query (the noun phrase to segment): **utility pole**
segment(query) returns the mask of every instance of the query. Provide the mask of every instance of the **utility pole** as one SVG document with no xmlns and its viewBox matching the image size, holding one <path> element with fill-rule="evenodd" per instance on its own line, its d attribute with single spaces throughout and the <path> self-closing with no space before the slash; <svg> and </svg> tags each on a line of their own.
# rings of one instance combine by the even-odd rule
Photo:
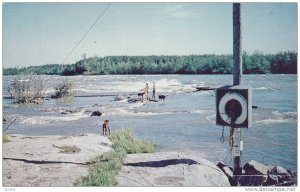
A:
<svg viewBox="0 0 300 192">
<path fill-rule="evenodd" d="M 233 85 L 240 85 L 241 81 L 242 69 L 242 56 L 241 52 L 242 48 L 241 43 L 242 39 L 241 38 L 241 24 L 240 7 L 240 3 L 233 3 Z"/>
<path fill-rule="evenodd" d="M 242 71 L 242 56 L 241 52 L 242 48 L 241 43 L 242 40 L 241 35 L 241 20 L 240 3 L 233 3 L 233 86 L 240 85 L 241 81 Z M 239 128 L 234 128 L 234 126 L 231 126 L 231 132 L 233 133 L 232 138 L 233 136 L 233 161 L 234 159 L 233 166 L 233 175 L 241 175 L 242 173 L 241 164 L 240 160 L 241 160 L 242 141 L 241 140 L 241 129 Z"/>
</svg>

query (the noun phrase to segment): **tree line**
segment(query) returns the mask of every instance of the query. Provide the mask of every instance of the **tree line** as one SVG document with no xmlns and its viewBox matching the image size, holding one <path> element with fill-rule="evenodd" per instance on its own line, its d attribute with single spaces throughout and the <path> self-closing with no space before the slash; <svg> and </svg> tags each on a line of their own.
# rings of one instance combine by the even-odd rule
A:
<svg viewBox="0 0 300 192">
<path fill-rule="evenodd" d="M 3 70 L 3 75 L 9 75 L 32 74 L 40 75 L 44 74 L 49 75 L 62 75 L 66 76 L 77 75 L 95 75 L 118 74 L 232 74 L 232 55 L 228 54 L 224 55 L 206 54 L 204 55 L 172 56 L 118 56 L 96 57 L 84 58 L 73 64 L 65 65 L 55 64 L 39 66 L 35 66 L 20 68 L 7 68 Z M 261 52 L 257 51 L 250 55 L 246 52 L 242 53 L 243 73 L 246 74 L 265 74 L 269 73 L 276 74 L 297 74 L 297 52 L 282 52 L 275 54 L 264 54 Z"/>
</svg>

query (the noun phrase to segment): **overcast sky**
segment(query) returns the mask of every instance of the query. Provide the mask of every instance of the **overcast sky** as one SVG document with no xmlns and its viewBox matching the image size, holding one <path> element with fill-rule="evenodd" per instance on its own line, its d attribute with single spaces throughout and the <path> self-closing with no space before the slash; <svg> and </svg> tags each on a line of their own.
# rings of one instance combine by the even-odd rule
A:
<svg viewBox="0 0 300 192">
<path fill-rule="evenodd" d="M 108 10 L 68 59 L 64 63 L 73 63 L 81 59 L 83 53 L 87 53 L 87 57 L 98 56 L 125 55 L 179 55 L 202 54 L 232 54 L 232 3 L 112 3 Z M 3 37 L 2 41 L 3 67 L 26 66 L 63 63 L 63 61 L 108 5 L 108 3 L 3 3 Z M 281 51 L 297 51 L 297 3 L 241 3 L 242 31 L 242 48 L 249 53 L 259 50 L 265 53 L 277 53 Z"/>
</svg>

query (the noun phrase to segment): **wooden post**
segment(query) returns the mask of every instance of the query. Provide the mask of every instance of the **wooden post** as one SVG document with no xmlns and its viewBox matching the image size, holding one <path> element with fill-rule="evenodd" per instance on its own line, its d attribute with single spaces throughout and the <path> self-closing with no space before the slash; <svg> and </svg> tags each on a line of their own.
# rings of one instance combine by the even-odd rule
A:
<svg viewBox="0 0 300 192">
<path fill-rule="evenodd" d="M 242 68 L 241 39 L 241 22 L 240 7 L 240 3 L 233 3 L 233 85 L 240 85 L 241 81 L 242 72 Z M 233 157 L 233 174 L 234 176 L 238 175 L 242 174 L 241 163 L 240 164 L 241 156 L 240 146 L 241 138 L 241 130 L 240 128 L 234 129 L 236 128 L 232 127 L 233 131 L 233 136 L 234 140 L 233 149 L 234 150 Z M 234 177 L 234 185 L 237 185 L 236 178 Z"/>
<path fill-rule="evenodd" d="M 241 26 L 240 7 L 240 3 L 233 3 L 233 85 L 240 85 L 241 81 L 242 70 L 242 66 L 241 41 Z"/>
</svg>

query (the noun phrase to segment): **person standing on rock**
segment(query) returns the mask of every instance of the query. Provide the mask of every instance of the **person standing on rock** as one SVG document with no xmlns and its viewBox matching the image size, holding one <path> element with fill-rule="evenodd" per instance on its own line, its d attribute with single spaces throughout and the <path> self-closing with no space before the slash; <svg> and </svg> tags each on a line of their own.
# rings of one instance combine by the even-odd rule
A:
<svg viewBox="0 0 300 192">
<path fill-rule="evenodd" d="M 146 86 L 144 92 L 146 100 L 150 99 L 149 98 L 148 94 L 149 88 L 148 83 L 146 83 Z"/>
<path fill-rule="evenodd" d="M 155 99 L 155 95 L 156 89 L 155 82 L 153 82 L 153 86 L 152 99 Z"/>
<path fill-rule="evenodd" d="M 110 136 L 110 127 L 109 120 L 105 120 L 103 124 L 103 135 L 106 136 Z"/>
</svg>

